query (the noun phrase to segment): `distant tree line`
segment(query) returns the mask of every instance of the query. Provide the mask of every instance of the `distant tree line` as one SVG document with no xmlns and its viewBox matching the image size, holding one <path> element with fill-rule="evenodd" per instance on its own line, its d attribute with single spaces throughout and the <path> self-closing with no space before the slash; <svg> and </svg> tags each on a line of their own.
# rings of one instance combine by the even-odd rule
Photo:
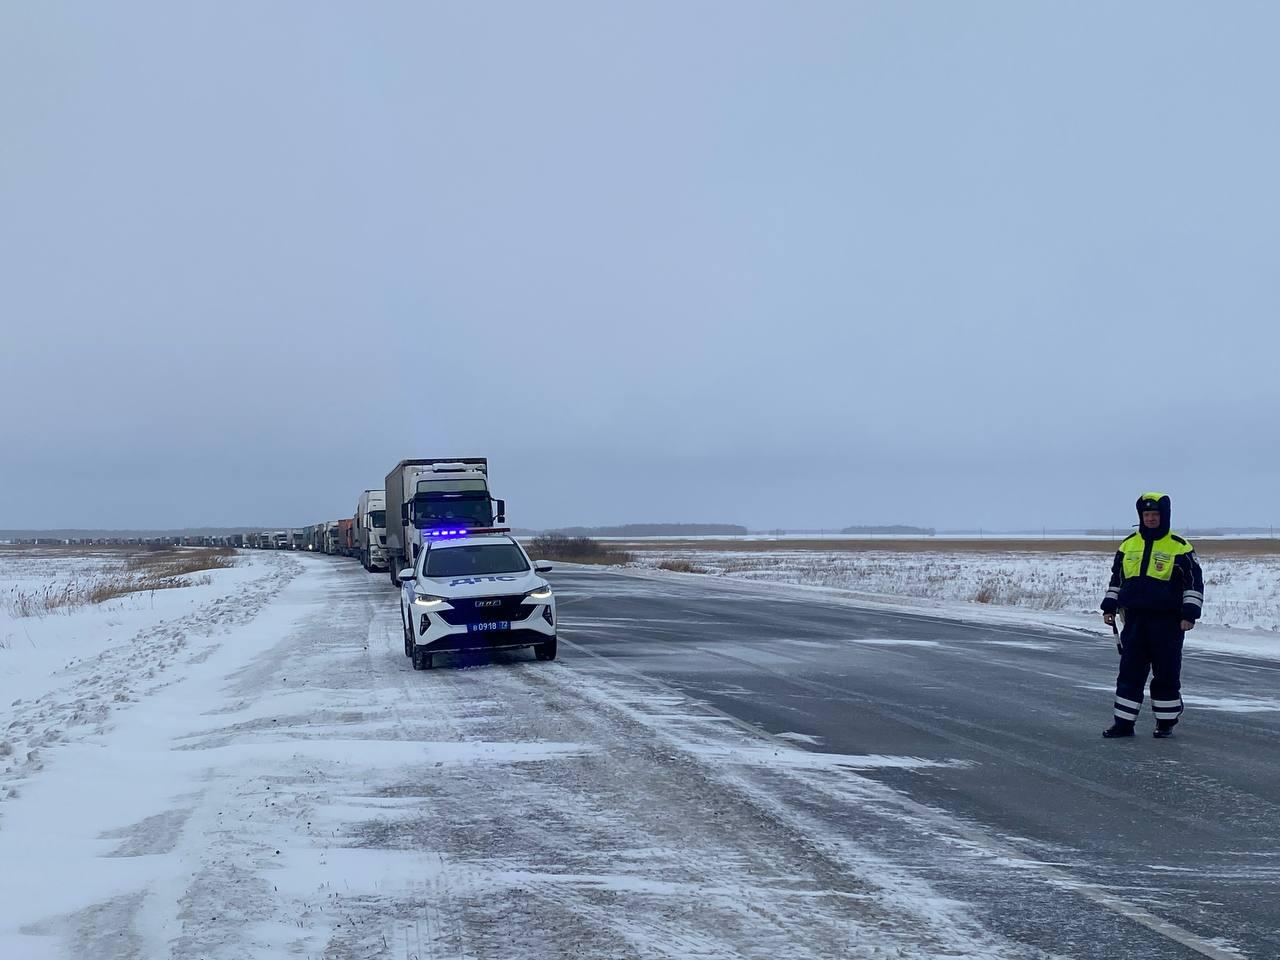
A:
<svg viewBox="0 0 1280 960">
<path fill-rule="evenodd" d="M 901 535 L 932 536 L 936 535 L 936 529 L 931 527 L 927 528 L 905 525 L 880 525 L 878 526 L 852 526 L 844 528 L 839 532 L 843 534 L 858 535 Z"/>
<path fill-rule="evenodd" d="M 558 528 L 547 532 L 565 537 L 657 537 L 664 536 L 679 537 L 702 536 L 744 536 L 749 533 L 745 526 L 730 524 L 692 523 L 634 523 L 615 526 Z"/>
</svg>

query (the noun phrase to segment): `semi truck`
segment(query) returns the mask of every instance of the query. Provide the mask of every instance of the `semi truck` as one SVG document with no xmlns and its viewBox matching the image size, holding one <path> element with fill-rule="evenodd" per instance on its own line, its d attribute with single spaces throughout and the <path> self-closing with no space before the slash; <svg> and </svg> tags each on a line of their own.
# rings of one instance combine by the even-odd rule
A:
<svg viewBox="0 0 1280 960">
<path fill-rule="evenodd" d="M 387 569 L 392 583 L 399 586 L 399 571 L 412 565 L 424 541 L 424 536 L 457 536 L 505 522 L 505 502 L 491 497 L 488 485 L 487 458 L 427 458 L 400 461 L 386 476 L 384 487 L 386 522 Z"/>
<path fill-rule="evenodd" d="M 354 521 L 358 555 L 364 568 L 369 571 L 385 569 L 387 559 L 385 494 L 383 489 L 368 489 L 361 494 L 358 500 Z"/>
<path fill-rule="evenodd" d="M 355 552 L 353 531 L 354 527 L 354 518 L 345 518 L 338 521 L 338 535 L 339 541 L 338 554 L 342 556 L 354 556 Z"/>
<path fill-rule="evenodd" d="M 329 555 L 337 555 L 339 552 L 339 521 L 329 521 L 324 524 L 324 528 L 323 552 Z"/>
</svg>

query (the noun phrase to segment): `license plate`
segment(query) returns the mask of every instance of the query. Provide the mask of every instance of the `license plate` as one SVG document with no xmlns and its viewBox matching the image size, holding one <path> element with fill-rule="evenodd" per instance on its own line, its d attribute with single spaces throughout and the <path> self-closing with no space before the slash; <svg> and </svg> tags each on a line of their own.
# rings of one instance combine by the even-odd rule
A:
<svg viewBox="0 0 1280 960">
<path fill-rule="evenodd" d="M 510 621 L 495 621 L 491 622 L 485 622 L 468 624 L 468 632 L 473 633 L 478 633 L 502 631 L 506 631 L 510 629 Z"/>
</svg>

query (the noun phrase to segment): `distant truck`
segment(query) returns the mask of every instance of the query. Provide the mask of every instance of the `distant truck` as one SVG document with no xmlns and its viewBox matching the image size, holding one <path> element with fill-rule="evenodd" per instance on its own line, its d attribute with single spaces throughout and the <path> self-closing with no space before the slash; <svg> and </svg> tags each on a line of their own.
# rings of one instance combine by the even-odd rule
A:
<svg viewBox="0 0 1280 960">
<path fill-rule="evenodd" d="M 260 549 L 275 549 L 275 543 L 273 533 L 269 531 L 264 531 L 259 533 L 258 538 L 258 545 Z"/>
<path fill-rule="evenodd" d="M 337 555 L 339 552 L 339 521 L 329 521 L 324 524 L 324 528 L 323 552 L 329 555 Z"/>
<path fill-rule="evenodd" d="M 505 523 L 505 502 L 491 497 L 488 485 L 487 458 L 431 458 L 402 460 L 385 478 L 386 542 L 388 573 L 393 584 L 399 585 L 398 572 L 413 565 L 424 541 L 424 534 L 455 536 Z"/>
<path fill-rule="evenodd" d="M 337 521 L 338 525 L 339 546 L 338 553 L 342 556 L 355 556 L 354 527 L 354 518 L 346 518 Z"/>
<path fill-rule="evenodd" d="M 286 531 L 280 530 L 271 534 L 271 544 L 273 549 L 280 550 L 285 550 L 289 549 L 290 543 L 289 535 Z"/>
<path fill-rule="evenodd" d="M 381 489 L 370 489 L 363 492 L 359 498 L 354 519 L 354 530 L 358 555 L 364 568 L 368 571 L 385 569 L 387 563 L 385 491 Z"/>
</svg>

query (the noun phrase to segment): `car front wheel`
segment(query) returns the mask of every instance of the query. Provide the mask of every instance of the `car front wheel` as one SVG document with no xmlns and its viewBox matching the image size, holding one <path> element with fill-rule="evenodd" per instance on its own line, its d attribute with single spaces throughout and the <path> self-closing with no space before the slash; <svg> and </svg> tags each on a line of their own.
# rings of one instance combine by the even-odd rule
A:
<svg viewBox="0 0 1280 960">
<path fill-rule="evenodd" d="M 551 661 L 556 659 L 557 653 L 557 638 L 553 636 L 549 640 L 534 646 L 534 650 L 537 660 L 542 661 Z"/>
</svg>

